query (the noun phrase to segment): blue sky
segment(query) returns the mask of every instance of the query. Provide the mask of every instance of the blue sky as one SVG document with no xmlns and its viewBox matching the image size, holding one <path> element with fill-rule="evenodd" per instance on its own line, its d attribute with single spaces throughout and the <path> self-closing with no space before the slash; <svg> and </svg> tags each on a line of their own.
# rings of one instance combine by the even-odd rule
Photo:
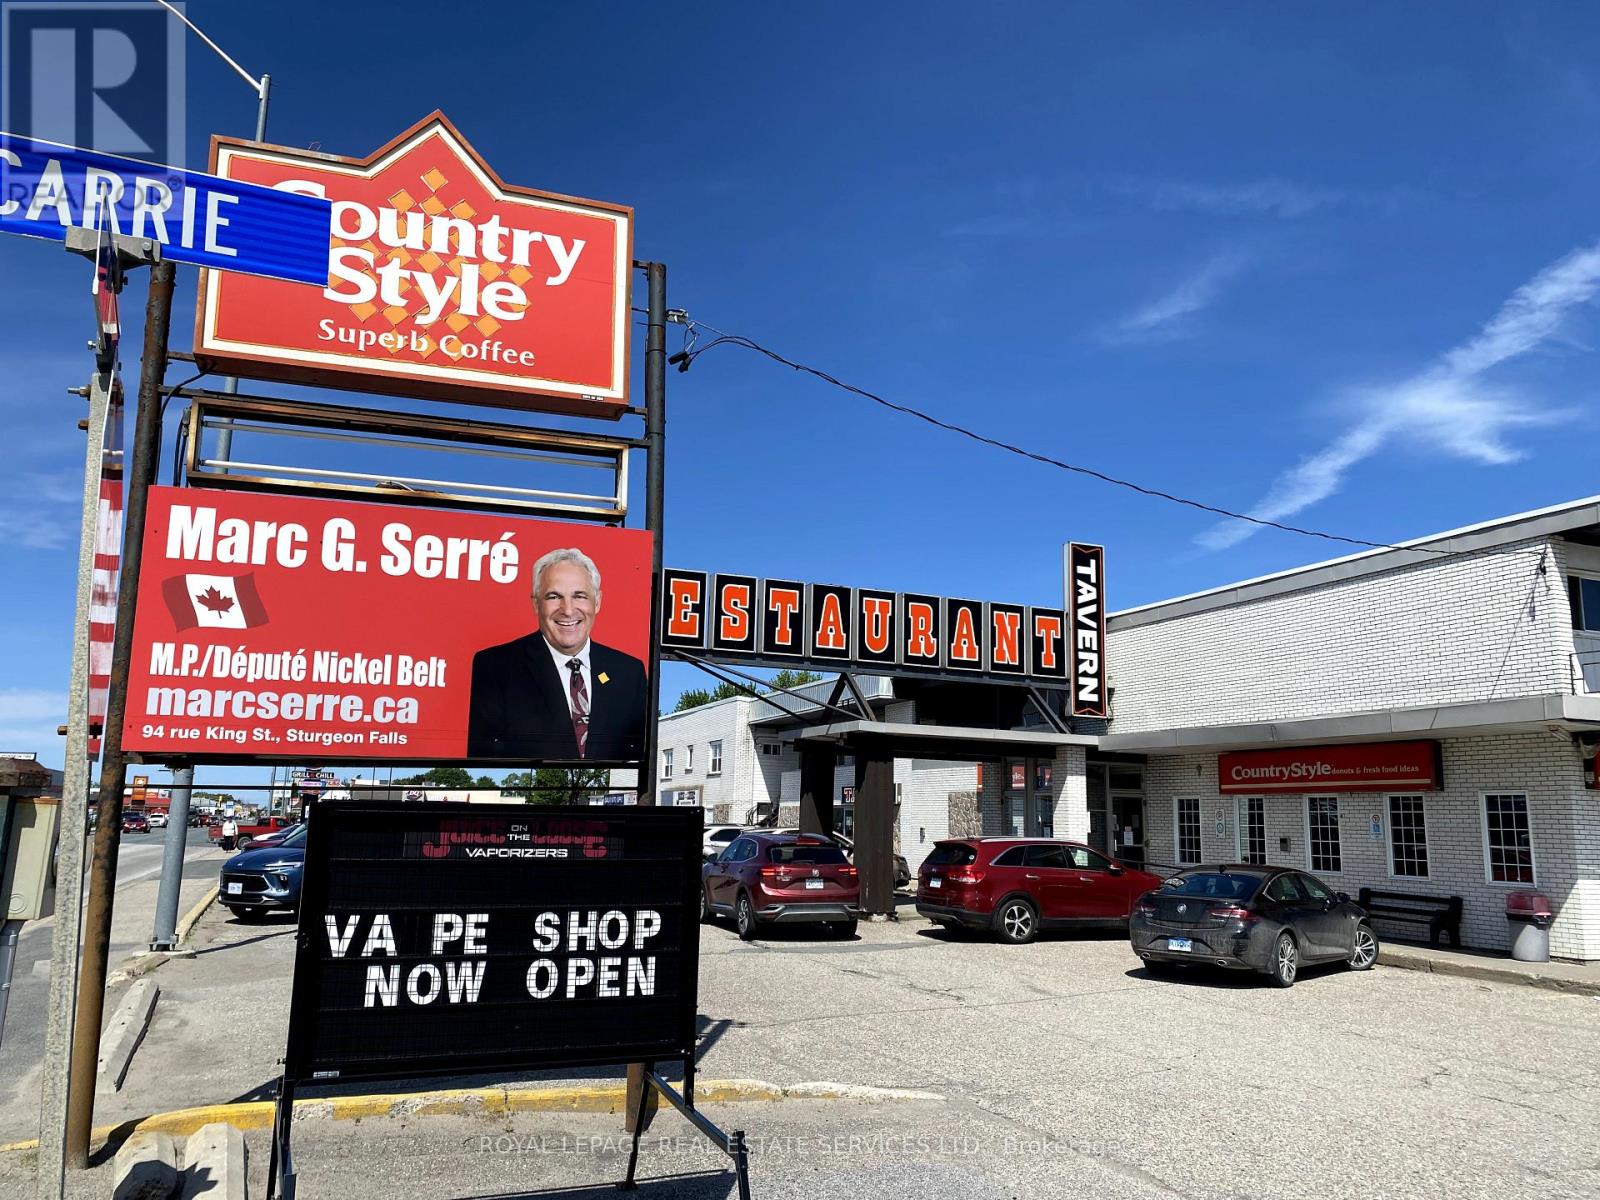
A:
<svg viewBox="0 0 1600 1200">
<path fill-rule="evenodd" d="M 403 3 L 266 6 L 194 0 L 188 13 L 250 70 L 274 76 L 271 140 L 365 154 L 435 107 L 443 108 L 508 181 L 635 205 L 637 254 L 670 264 L 670 304 L 881 394 L 1073 462 L 1222 505 L 1376 541 L 1399 539 L 1598 492 L 1586 436 L 1594 411 L 1595 292 L 1600 285 L 1599 11 L 1567 5 L 1354 5 L 1323 9 L 1175 5 L 480 5 L 445 30 L 440 9 Z M 677 565 L 1040 603 L 1059 602 L 1061 541 L 1104 542 L 1112 607 L 1124 607 L 1342 553 L 1349 548 L 1270 530 L 1245 536 L 1211 518 L 952 438 L 733 348 L 670 376 L 667 562 Z M 43 242 L 0 243 L 0 374 L 9 490 L 0 515 L 9 586 L 0 595 L 0 742 L 59 762 L 72 606 L 82 404 L 64 391 L 87 378 L 85 267 Z M 203 46 L 189 45 L 189 161 L 203 164 L 208 133 L 250 131 L 254 98 Z M 175 346 L 187 347 L 195 279 L 181 268 Z M 700 679 L 686 666 L 664 675 L 665 701 Z M 136 346 L 142 280 L 125 305 Z"/>
</svg>

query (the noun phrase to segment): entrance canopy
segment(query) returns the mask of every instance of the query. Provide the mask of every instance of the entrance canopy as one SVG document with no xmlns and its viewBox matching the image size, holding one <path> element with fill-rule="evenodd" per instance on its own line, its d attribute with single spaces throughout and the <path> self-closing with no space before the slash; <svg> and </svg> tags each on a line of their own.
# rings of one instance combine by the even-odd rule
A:
<svg viewBox="0 0 1600 1200">
<path fill-rule="evenodd" d="M 1095 747 L 1100 739 L 1094 737 L 1052 732 L 854 720 L 804 727 L 793 736 L 799 746 L 830 746 L 847 753 L 877 757 L 957 761 L 964 762 L 994 761 L 1010 756 L 1052 757 L 1063 746 Z"/>
</svg>

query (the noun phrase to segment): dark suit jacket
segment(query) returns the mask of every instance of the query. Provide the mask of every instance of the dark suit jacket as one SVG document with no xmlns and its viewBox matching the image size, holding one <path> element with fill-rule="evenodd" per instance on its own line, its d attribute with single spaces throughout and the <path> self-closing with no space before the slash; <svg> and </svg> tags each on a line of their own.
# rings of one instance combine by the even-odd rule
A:
<svg viewBox="0 0 1600 1200">
<path fill-rule="evenodd" d="M 561 675 L 541 634 L 536 631 L 521 638 L 479 651 L 473 659 L 467 753 L 469 758 L 513 760 L 579 760 L 568 700 L 569 681 Z M 589 678 L 590 718 L 584 760 L 608 762 L 640 760 L 649 701 L 645 667 L 638 659 L 591 641 Z"/>
</svg>

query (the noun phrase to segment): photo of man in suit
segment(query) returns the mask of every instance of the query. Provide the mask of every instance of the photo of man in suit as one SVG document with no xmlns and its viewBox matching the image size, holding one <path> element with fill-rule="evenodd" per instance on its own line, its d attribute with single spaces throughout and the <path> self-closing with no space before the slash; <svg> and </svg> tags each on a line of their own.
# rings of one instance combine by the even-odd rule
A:
<svg viewBox="0 0 1600 1200">
<path fill-rule="evenodd" d="M 480 650 L 473 659 L 467 755 L 478 759 L 627 761 L 641 757 L 649 696 L 644 664 L 638 659 L 592 640 L 593 627 L 601 607 L 601 576 L 593 561 L 576 547 L 550 551 L 534 564 L 532 597 L 539 629 L 515 640 Z"/>
</svg>

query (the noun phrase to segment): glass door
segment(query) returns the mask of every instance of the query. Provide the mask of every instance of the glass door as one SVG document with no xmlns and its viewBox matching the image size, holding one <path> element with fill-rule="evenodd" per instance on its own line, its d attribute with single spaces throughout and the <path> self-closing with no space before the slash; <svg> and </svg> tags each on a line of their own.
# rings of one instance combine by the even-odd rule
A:
<svg viewBox="0 0 1600 1200">
<path fill-rule="evenodd" d="M 1142 867 L 1146 860 L 1144 822 L 1144 799 L 1142 793 L 1123 793 L 1113 792 L 1111 796 L 1112 834 L 1112 855 L 1129 866 Z"/>
</svg>

